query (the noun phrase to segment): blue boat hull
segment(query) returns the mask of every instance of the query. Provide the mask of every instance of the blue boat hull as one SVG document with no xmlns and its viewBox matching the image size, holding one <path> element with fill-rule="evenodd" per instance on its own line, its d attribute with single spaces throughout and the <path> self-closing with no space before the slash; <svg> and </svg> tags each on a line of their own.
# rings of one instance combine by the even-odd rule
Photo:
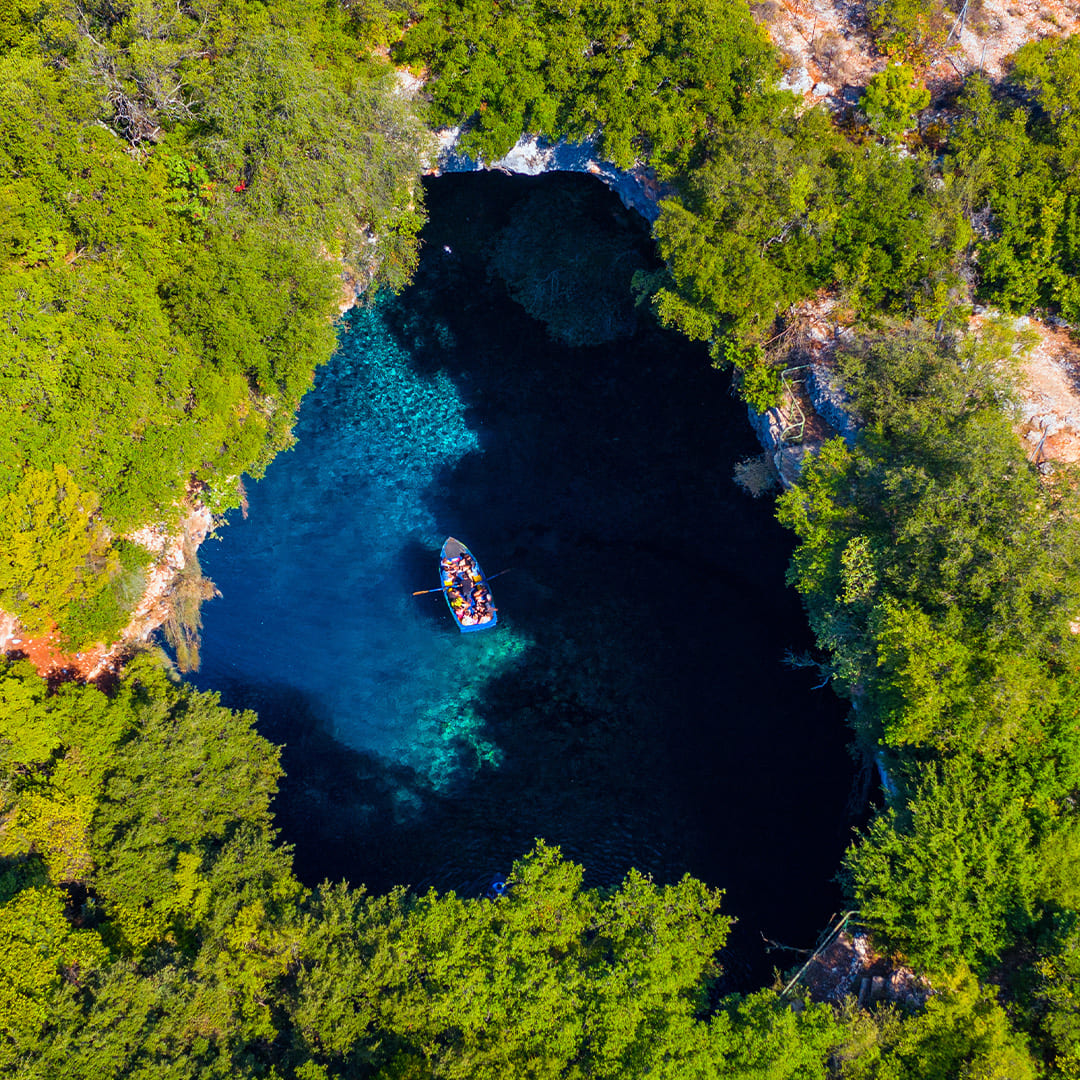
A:
<svg viewBox="0 0 1080 1080">
<path fill-rule="evenodd" d="M 478 563 L 467 547 L 450 536 L 444 543 L 440 556 L 440 578 L 443 594 L 457 626 L 462 633 L 471 633 L 490 629 L 497 625 L 497 613 L 490 587 Z"/>
</svg>

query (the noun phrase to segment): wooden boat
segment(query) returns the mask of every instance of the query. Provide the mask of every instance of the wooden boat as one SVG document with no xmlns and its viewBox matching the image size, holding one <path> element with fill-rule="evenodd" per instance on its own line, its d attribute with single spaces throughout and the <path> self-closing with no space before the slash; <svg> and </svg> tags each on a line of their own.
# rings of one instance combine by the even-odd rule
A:
<svg viewBox="0 0 1080 1080">
<path fill-rule="evenodd" d="M 488 629 L 497 625 L 497 613 L 489 584 L 485 579 L 479 565 L 467 547 L 453 537 L 449 537 L 443 545 L 440 557 L 440 570 L 443 593 L 460 631 L 464 633 Z"/>
</svg>

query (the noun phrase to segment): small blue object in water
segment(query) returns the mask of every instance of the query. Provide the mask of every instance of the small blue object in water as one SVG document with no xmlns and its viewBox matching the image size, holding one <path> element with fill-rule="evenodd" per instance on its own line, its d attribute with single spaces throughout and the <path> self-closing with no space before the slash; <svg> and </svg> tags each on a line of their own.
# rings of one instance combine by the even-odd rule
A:
<svg viewBox="0 0 1080 1080">
<path fill-rule="evenodd" d="M 488 888 L 487 897 L 491 899 L 495 899 L 505 896 L 508 892 L 508 885 L 506 881 L 501 879 L 495 879 Z"/>
<path fill-rule="evenodd" d="M 440 571 L 443 594 L 461 633 L 472 632 L 492 628 L 497 624 L 497 613 L 490 587 L 475 558 L 464 544 L 452 537 L 448 537 L 443 546 L 440 556 Z"/>
</svg>

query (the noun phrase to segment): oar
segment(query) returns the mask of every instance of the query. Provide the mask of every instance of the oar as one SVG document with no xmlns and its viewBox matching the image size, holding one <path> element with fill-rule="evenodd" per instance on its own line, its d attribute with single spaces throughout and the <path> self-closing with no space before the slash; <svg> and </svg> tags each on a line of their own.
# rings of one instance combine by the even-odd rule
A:
<svg viewBox="0 0 1080 1080">
<path fill-rule="evenodd" d="M 443 592 L 443 587 L 429 589 L 419 590 L 412 593 L 414 596 L 427 594 L 435 592 Z M 498 577 L 512 570 L 514 568 L 508 568 L 482 580 L 486 582 Z"/>
</svg>

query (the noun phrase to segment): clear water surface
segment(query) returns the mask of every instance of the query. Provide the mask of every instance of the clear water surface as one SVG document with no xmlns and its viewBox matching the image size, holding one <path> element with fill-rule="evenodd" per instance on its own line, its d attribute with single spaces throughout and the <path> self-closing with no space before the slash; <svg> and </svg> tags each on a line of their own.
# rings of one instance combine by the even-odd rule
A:
<svg viewBox="0 0 1080 1080">
<path fill-rule="evenodd" d="M 587 177 L 468 175 L 429 182 L 423 266 L 408 291 L 345 318 L 338 350 L 301 406 L 295 448 L 274 461 L 263 482 L 248 484 L 248 517 L 236 514 L 200 557 L 223 596 L 205 607 L 201 686 L 218 689 L 229 706 L 256 708 L 264 734 L 286 746 L 278 818 L 304 879 L 343 878 L 379 891 L 397 883 L 477 894 L 542 836 L 585 864 L 590 884 L 616 884 L 632 865 L 669 881 L 689 872 L 728 890 L 728 910 L 740 919 L 728 961 L 736 985 L 758 982 L 791 955 L 765 956 L 761 936 L 807 946 L 841 901 L 832 879 L 852 823 L 845 808 L 852 782 L 841 703 L 783 662 L 784 651 L 810 645 L 798 599 L 782 583 L 792 540 L 773 522 L 771 501 L 750 499 L 730 479 L 734 461 L 757 451 L 743 412 L 700 348 L 644 322 L 628 340 L 578 350 L 554 345 L 491 273 L 488 255 L 524 196 L 541 186 L 562 193 L 641 253 L 651 250 L 643 226 Z M 411 595 L 438 584 L 437 551 L 447 534 L 468 543 L 493 581 L 500 625 L 490 633 L 459 635 L 440 594 Z"/>
</svg>

